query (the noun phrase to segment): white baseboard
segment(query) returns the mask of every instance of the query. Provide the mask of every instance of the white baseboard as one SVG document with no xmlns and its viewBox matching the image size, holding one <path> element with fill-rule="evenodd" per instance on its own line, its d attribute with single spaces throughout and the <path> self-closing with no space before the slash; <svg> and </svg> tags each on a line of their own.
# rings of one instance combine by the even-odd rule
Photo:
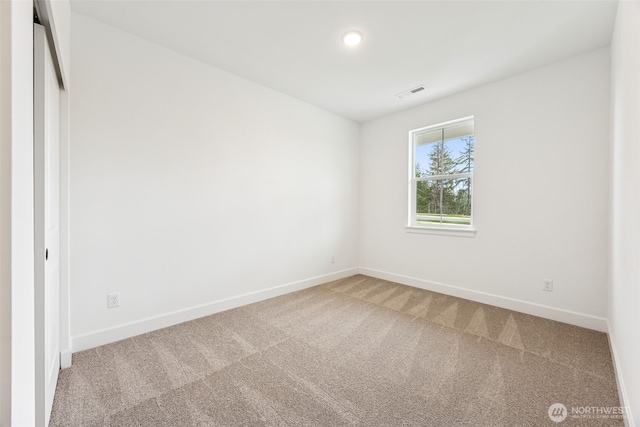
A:
<svg viewBox="0 0 640 427">
<path fill-rule="evenodd" d="M 364 267 L 359 267 L 360 274 L 369 276 L 453 296 L 508 309 L 545 318 L 607 333 L 607 322 L 605 318 L 577 312 L 552 307 L 520 300 L 459 287 L 401 275 Z"/>
<path fill-rule="evenodd" d="M 71 349 L 65 349 L 61 351 L 60 361 L 61 367 L 63 369 L 65 369 L 71 367 L 72 363 L 72 353 Z"/>
<path fill-rule="evenodd" d="M 355 267 L 349 269 L 298 281 L 258 291 L 200 305 L 83 334 L 71 337 L 72 350 L 63 352 L 61 363 L 71 363 L 71 353 L 85 350 L 191 320 L 311 287 L 350 276 L 358 273 L 403 284 L 475 301 L 558 321 L 608 333 L 607 322 L 604 318 L 500 296 L 463 288 L 363 267 Z"/>
<path fill-rule="evenodd" d="M 634 427 L 635 425 L 629 402 L 624 381 L 624 378 L 620 369 L 620 365 L 617 350 L 615 343 L 615 339 L 611 331 L 609 321 L 607 320 L 608 337 L 611 355 L 612 355 L 613 363 L 619 395 L 621 407 L 626 407 L 627 409 L 626 417 L 624 418 L 625 426 L 628 427 Z"/>
<path fill-rule="evenodd" d="M 262 290 L 204 304 L 132 322 L 79 335 L 72 337 L 72 346 L 73 352 L 81 351 L 174 325 L 245 305 L 304 289 L 357 274 L 359 269 L 355 267 L 349 269 L 298 281 Z"/>
</svg>

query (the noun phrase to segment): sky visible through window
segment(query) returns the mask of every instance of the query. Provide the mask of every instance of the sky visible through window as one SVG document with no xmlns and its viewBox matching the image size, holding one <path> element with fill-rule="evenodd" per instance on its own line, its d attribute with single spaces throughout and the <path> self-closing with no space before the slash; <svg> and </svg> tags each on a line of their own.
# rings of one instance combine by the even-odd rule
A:
<svg viewBox="0 0 640 427">
<path fill-rule="evenodd" d="M 429 155 L 436 143 L 429 143 L 416 146 L 415 153 L 415 163 L 419 165 L 422 172 L 422 176 L 429 175 L 428 170 L 430 163 Z M 449 151 L 451 159 L 458 159 L 465 151 L 466 144 L 465 139 L 461 138 L 458 138 L 445 141 L 445 148 Z"/>
</svg>

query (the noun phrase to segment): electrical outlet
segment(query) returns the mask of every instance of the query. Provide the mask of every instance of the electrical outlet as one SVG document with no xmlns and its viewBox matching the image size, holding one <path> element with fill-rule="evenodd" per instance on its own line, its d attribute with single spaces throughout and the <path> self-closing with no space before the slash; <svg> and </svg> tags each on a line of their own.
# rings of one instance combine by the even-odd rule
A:
<svg viewBox="0 0 640 427">
<path fill-rule="evenodd" d="M 335 256 L 331 256 L 331 263 L 335 263 Z"/>
<path fill-rule="evenodd" d="M 553 281 L 551 280 L 547 280 L 543 279 L 543 283 L 542 290 L 545 291 L 552 292 L 553 290 Z"/>
<path fill-rule="evenodd" d="M 118 293 L 112 293 L 107 295 L 108 299 L 108 305 L 107 303 L 108 308 L 112 308 L 119 307 L 120 303 L 120 294 Z"/>
</svg>

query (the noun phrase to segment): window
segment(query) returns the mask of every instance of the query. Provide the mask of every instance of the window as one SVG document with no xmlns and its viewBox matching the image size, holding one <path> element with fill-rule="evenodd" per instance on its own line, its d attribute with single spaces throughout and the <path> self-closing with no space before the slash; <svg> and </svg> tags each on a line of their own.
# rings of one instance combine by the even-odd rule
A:
<svg viewBox="0 0 640 427">
<path fill-rule="evenodd" d="M 474 121 L 473 116 L 414 130 L 409 132 L 410 148 L 410 173 L 409 218 L 408 231 L 434 231 L 438 234 L 448 234 L 473 235 L 472 206 L 472 190 L 474 163 Z"/>
</svg>

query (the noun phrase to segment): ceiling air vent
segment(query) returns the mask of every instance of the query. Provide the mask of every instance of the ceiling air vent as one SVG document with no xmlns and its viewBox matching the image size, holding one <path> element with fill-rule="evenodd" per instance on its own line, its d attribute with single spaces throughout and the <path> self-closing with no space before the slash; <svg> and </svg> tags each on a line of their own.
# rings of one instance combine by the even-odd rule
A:
<svg viewBox="0 0 640 427">
<path fill-rule="evenodd" d="M 425 90 L 427 86 L 421 85 L 394 95 L 397 97 L 400 98 L 408 97 L 407 96 L 415 94 Z"/>
</svg>

